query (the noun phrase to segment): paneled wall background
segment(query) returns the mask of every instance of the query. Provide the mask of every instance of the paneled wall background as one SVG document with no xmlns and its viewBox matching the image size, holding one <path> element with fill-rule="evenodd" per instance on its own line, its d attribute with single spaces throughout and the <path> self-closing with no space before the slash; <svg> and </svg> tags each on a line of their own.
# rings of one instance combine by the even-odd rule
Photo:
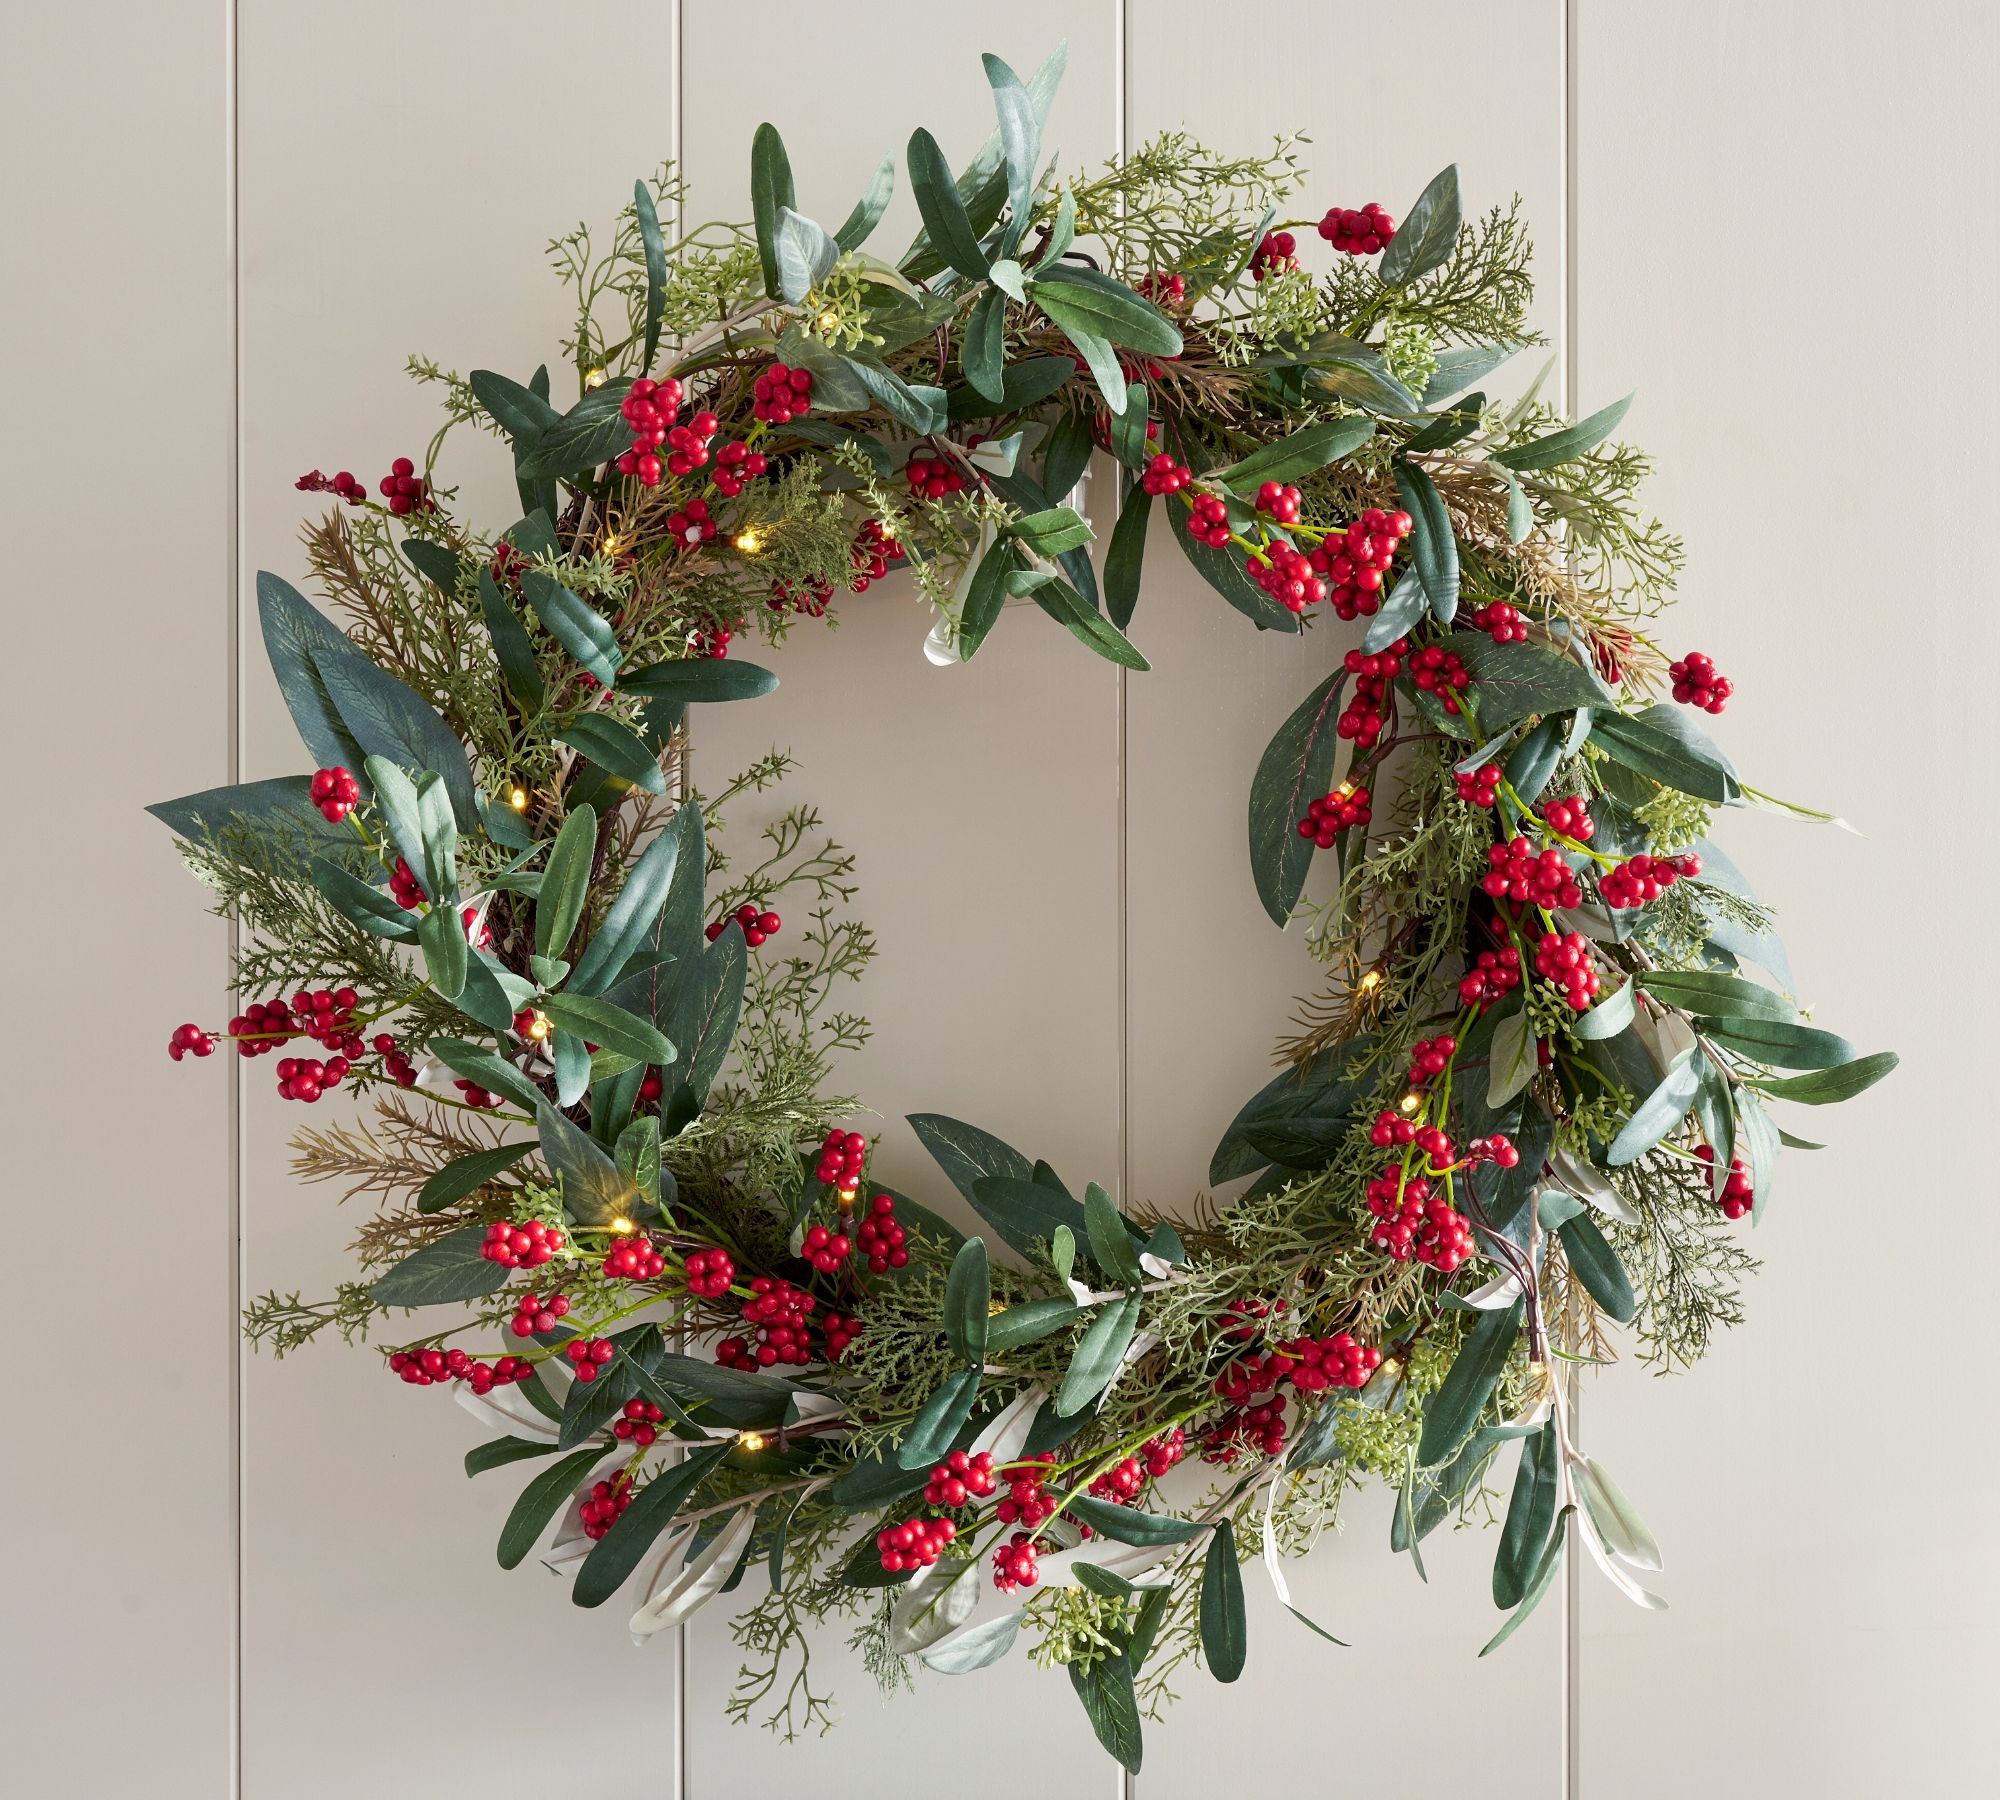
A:
<svg viewBox="0 0 2000 1800">
<path fill-rule="evenodd" d="M 1657 1797 L 1976 1795 L 2000 1790 L 1982 1706 L 2000 1668 L 1988 1281 L 1992 841 L 1996 332 L 1995 14 L 1972 0 L 1270 2 L 1245 15 L 1184 0 L 873 0 L 728 9 L 661 0 L 147 1 L 59 9 L 14 3 L 0 56 L 8 556 L 7 1205 L 12 1338 L 0 1759 L 9 1791 L 67 1800 L 306 1800 L 551 1792 L 707 1800 L 749 1791 L 1181 1800 L 1248 1779 L 1281 1791 Z M 1828 1119 L 1836 1150 L 1788 1159 L 1744 1325 L 1686 1380 L 1616 1370 L 1587 1388 L 1584 1427 L 1667 1545 L 1669 1614 L 1638 1614 L 1588 1576 L 1492 1660 L 1484 1544 L 1441 1544 L 1426 1588 L 1389 1555 L 1379 1500 L 1298 1572 L 1304 1604 L 1356 1644 L 1334 1651 L 1257 1597 L 1250 1678 L 1226 1691 L 1196 1676 L 1130 1789 L 1095 1755 L 1066 1683 L 1017 1664 L 882 1705 L 853 1666 L 836 1732 L 789 1748 L 720 1718 L 736 1664 L 720 1616 L 636 1653 L 611 1621 L 490 1560 L 510 1484 L 463 1480 L 451 1420 L 332 1346 L 278 1365 L 239 1349 L 233 1315 L 244 1294 L 331 1285 L 354 1220 L 290 1178 L 268 1081 L 158 1055 L 173 1022 L 212 1015 L 227 955 L 144 800 L 297 767 L 297 746 L 257 650 L 251 572 L 301 570 L 293 476 L 415 452 L 435 418 L 403 357 L 515 368 L 554 343 L 564 311 L 537 247 L 580 217 L 607 218 L 638 172 L 679 156 L 703 217 L 745 214 L 749 130 L 771 116 L 794 146 L 805 210 L 838 218 L 882 153 L 924 122 L 960 157 L 988 130 L 981 49 L 1030 67 L 1066 35 L 1071 59 L 1049 141 L 1091 163 L 1171 126 L 1247 147 L 1293 127 L 1311 136 L 1309 205 L 1406 202 L 1452 158 L 1475 205 L 1525 196 L 1558 386 L 1583 411 L 1639 388 L 1629 429 L 1661 457 L 1655 499 L 1690 541 L 1674 648 L 1705 647 L 1739 678 L 1726 737 L 1770 791 L 1836 806 L 1865 838 L 1740 814 L 1728 841 L 1782 911 L 1794 962 L 1859 1041 L 1905 1052 L 1897 1081 Z M 862 866 L 862 908 L 884 943 L 863 1002 L 878 1029 L 853 1078 L 888 1119 L 884 1175 L 935 1194 L 903 1113 L 961 1113 L 1139 1199 L 1192 1204 L 1213 1138 L 1260 1072 L 1307 962 L 1261 919 L 1237 855 L 1243 787 L 1270 725 L 1346 643 L 1258 639 L 1158 555 L 1135 629 L 1155 669 L 1127 679 L 1033 615 L 1006 621 L 975 666 L 932 670 L 908 588 L 888 582 L 783 648 L 777 697 L 702 722 L 698 781 L 779 744 Z M 469 442 L 447 469 L 476 514 L 508 517 L 507 469 Z"/>
</svg>

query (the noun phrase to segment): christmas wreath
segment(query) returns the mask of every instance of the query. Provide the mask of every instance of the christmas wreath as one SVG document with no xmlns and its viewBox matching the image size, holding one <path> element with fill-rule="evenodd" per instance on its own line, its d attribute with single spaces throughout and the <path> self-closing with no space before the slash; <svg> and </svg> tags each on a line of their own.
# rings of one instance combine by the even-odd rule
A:
<svg viewBox="0 0 2000 1800">
<path fill-rule="evenodd" d="M 1801 1018 L 1769 915 L 1707 833 L 1719 808 L 1785 805 L 1749 786 L 1698 723 L 1732 695 L 1706 656 L 1666 657 L 1651 635 L 1681 551 L 1636 504 L 1645 459 L 1611 440 L 1623 403 L 1570 424 L 1528 390 L 1503 406 L 1478 385 L 1527 344 L 1528 250 L 1516 205 L 1465 220 L 1449 168 L 1397 219 L 1373 205 L 1323 214 L 1331 273 L 1307 271 L 1282 203 L 1299 182 L 1294 143 L 1231 159 L 1172 132 L 1096 172 L 1060 177 L 1040 155 L 1061 53 L 1028 81 L 987 57 L 999 129 L 959 174 L 921 129 L 906 156 L 923 232 L 893 264 L 864 251 L 897 180 L 891 159 L 837 231 L 798 212 L 788 155 L 768 124 L 752 142 L 753 224 L 687 226 L 677 173 L 641 180 L 606 244 L 581 229 L 550 247 L 578 302 L 562 384 L 411 363 L 449 415 L 510 447 L 523 517 L 493 537 L 452 518 L 433 443 L 368 489 L 347 472 L 298 481 L 341 502 L 303 534 L 325 614 L 274 574 L 257 581 L 264 645 L 315 770 L 154 806 L 241 933 L 228 1026 L 174 1031 L 171 1055 L 272 1055 L 281 1098 L 366 1094 L 375 1116 L 302 1133 L 297 1168 L 382 1201 L 358 1236 L 359 1276 L 324 1303 L 272 1292 L 248 1308 L 248 1333 L 281 1355 L 320 1334 L 389 1338 L 386 1367 L 413 1386 L 446 1386 L 493 1431 L 466 1469 L 530 1468 L 498 1544 L 503 1567 L 539 1555 L 588 1607 L 622 1594 L 641 1641 L 759 1572 L 734 1627 L 747 1656 L 731 1711 L 794 1729 L 832 1716 L 803 1662 L 815 1623 L 844 1614 L 879 1680 L 989 1665 L 1021 1639 L 1066 1670 L 1107 1750 L 1136 1769 L 1141 1727 L 1192 1660 L 1226 1683 L 1245 1666 L 1242 1559 L 1260 1552 L 1274 1586 L 1366 1476 L 1394 1484 L 1396 1550 L 1506 1494 L 1492 1584 L 1505 1640 L 1577 1545 L 1641 1605 L 1660 1554 L 1634 1508 L 1570 1430 L 1568 1369 L 1607 1358 L 1616 1326 L 1662 1367 L 1691 1362 L 1738 1312 L 1742 1224 L 1770 1201 L 1781 1144 L 1768 1103 L 1844 1100 L 1894 1066 Z M 774 676 L 727 652 L 904 570 L 930 608 L 932 660 L 972 658 L 1018 597 L 1129 670 L 1148 667 L 1130 634 L 1146 555 L 1180 555 L 1255 629 L 1299 635 L 1351 621 L 1361 636 L 1278 726 L 1248 788 L 1254 892 L 1322 967 L 1273 1077 L 1228 1124 L 1191 1218 L 1126 1203 L 950 1116 L 910 1123 L 1004 1255 L 872 1176 L 857 1103 L 828 1084 L 867 1024 L 833 1003 L 871 954 L 846 856 L 807 807 L 780 814 L 755 857 L 725 854 L 731 803 L 787 772 L 779 754 L 704 794 L 684 765 L 689 707 L 764 695 Z M 1079 485 L 1097 452 L 1118 466 L 1118 517 L 1096 567 Z"/>
</svg>

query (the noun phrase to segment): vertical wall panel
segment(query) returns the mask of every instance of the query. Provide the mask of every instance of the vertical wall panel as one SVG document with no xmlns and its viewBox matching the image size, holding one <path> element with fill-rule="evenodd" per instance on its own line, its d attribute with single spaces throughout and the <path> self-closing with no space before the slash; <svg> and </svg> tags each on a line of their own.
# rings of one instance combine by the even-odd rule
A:
<svg viewBox="0 0 2000 1800">
<path fill-rule="evenodd" d="M 1131 1182 L 1134 1199 L 1171 1208 L 1193 1203 L 1217 1138 L 1244 1098 L 1270 1077 L 1272 1046 L 1318 974 L 1295 929 L 1281 936 L 1259 907 L 1243 846 L 1247 787 L 1271 730 L 1361 636 L 1329 617 L 1301 638 L 1257 633 L 1198 580 L 1156 526 L 1133 635 L 1155 666 L 1128 681 Z M 1305 130 L 1308 180 L 1285 216 L 1315 222 L 1328 206 L 1380 201 L 1399 217 L 1437 168 L 1459 162 L 1468 212 L 1522 195 L 1539 249 L 1536 326 L 1555 340 L 1562 296 L 1561 13 L 1555 2 L 1497 8 L 1461 0 L 1387 9 L 1351 4 L 1283 8 L 1270 24 L 1282 58 L 1219 58 L 1189 52 L 1218 29 L 1214 9 L 1185 0 L 1136 0 L 1131 9 L 1128 138 L 1134 146 L 1161 129 L 1183 125 L 1220 149 L 1261 149 L 1277 130 Z M 1344 1538 L 1324 1543 L 1292 1576 L 1297 1603 L 1357 1648 L 1338 1652 L 1286 1617 L 1254 1567 L 1251 1680 L 1326 1687 L 1343 1780 L 1407 1790 L 1464 1776 L 1471 1762 L 1508 1769 L 1507 1794 L 1550 1792 L 1557 1778 L 1558 1609 L 1551 1605 L 1494 1659 L 1474 1660 L 1498 1621 L 1487 1592 L 1491 1544 L 1474 1535 L 1426 1547 L 1429 1587 L 1388 1550 L 1389 1496 L 1372 1488 L 1352 1498 Z M 1261 1758 L 1299 1776 L 1325 1767 L 1319 1716 L 1285 1705 L 1270 1713 L 1197 1675 L 1163 1728 L 1139 1788 L 1149 1799 L 1196 1794 Z M 1410 1717 L 1414 1681 L 1445 1680 L 1468 1731 L 1341 1730 L 1342 1723 Z M 1308 222 L 1295 233 L 1310 267 L 1331 257 Z M 1449 103 L 1411 107 L 1408 97 L 1413 56 L 1425 91 Z M 1550 349 L 1518 358 L 1524 383 Z"/>
<path fill-rule="evenodd" d="M 756 705 L 712 708 L 693 722 L 696 784 L 712 789 L 769 747 L 788 747 L 802 767 L 772 796 L 731 806 L 728 830 L 740 856 L 773 808 L 810 799 L 860 860 L 858 910 L 881 937 L 881 953 L 852 999 L 877 1029 L 870 1047 L 842 1064 L 841 1080 L 881 1113 L 880 1177 L 952 1209 L 957 1200 L 901 1119 L 932 1109 L 975 1121 L 1054 1163 L 1072 1183 L 1113 1178 L 1117 1160 L 1116 689 L 1114 673 L 1032 607 L 1009 611 L 972 665 L 937 670 L 921 654 L 931 614 L 901 576 L 837 603 L 837 631 L 805 623 L 770 660 L 785 685 Z M 991 49 L 1026 75 L 1066 36 L 1070 63 L 1045 139 L 1070 163 L 1099 160 L 1114 149 L 1115 12 L 1108 0 L 940 10 L 926 0 L 873 0 L 863 25 L 851 9 L 785 8 L 770 65 L 811 72 L 807 81 L 746 81 L 740 16 L 694 7 L 686 12 L 686 149 L 695 216 L 747 216 L 747 139 L 758 118 L 778 122 L 792 149 L 801 209 L 831 226 L 843 218 L 886 152 L 897 156 L 899 195 L 869 250 L 893 259 L 918 226 L 902 158 L 910 130 L 926 124 L 960 164 L 992 129 L 992 105 L 978 55 Z M 1098 1756 L 1067 1682 L 1020 1659 L 970 1678 L 919 1672 L 920 1692 L 883 1703 L 844 1640 L 853 1622 L 815 1635 L 814 1679 L 835 1685 L 845 1717 L 827 1738 L 787 1748 L 765 1733 L 728 1725 L 722 1711 L 740 1660 L 719 1607 L 689 1627 L 688 1790 L 691 1800 L 801 1782 L 828 1800 L 947 1784 L 966 1797 L 1013 1794 L 1021 1777 L 1006 1760 L 971 1754 L 1003 1721 L 1046 1747 L 1050 1800 L 1109 1800 L 1118 1772 Z"/>
<path fill-rule="evenodd" d="M 373 484 L 397 454 L 418 455 L 438 421 L 437 396 L 399 373 L 417 349 L 454 368 L 495 367 L 523 379 L 546 358 L 561 394 L 576 391 L 556 349 L 569 315 L 540 247 L 582 217 L 606 228 L 640 176 L 673 151 L 675 116 L 671 7 L 607 0 L 554 9 L 520 0 L 403 7 L 362 0 L 334 12 L 245 0 L 241 30 L 247 776 L 308 767 L 261 657 L 249 572 L 266 567 L 305 583 L 296 526 L 312 502 L 291 486 L 305 468 L 349 468 Z M 244 1788 L 251 1800 L 368 1794 L 387 1800 L 583 1783 L 638 1797 L 676 1792 L 675 1644 L 634 1651 L 613 1612 L 584 1612 L 533 1562 L 505 1576 L 493 1564 L 498 1528 L 522 1483 L 513 1469 L 466 1481 L 458 1457 L 482 1435 L 444 1390 L 403 1389 L 371 1358 L 327 1342 L 287 1360 L 248 1359 L 245 1409 Z M 266 1064 L 250 1065 L 245 1096 L 247 1286 L 324 1293 L 351 1268 L 346 1249 L 366 1203 L 338 1207 L 334 1189 L 301 1187 L 287 1172 L 286 1136 L 337 1111 L 279 1102 Z M 482 529 L 503 527 L 516 514 L 505 446 L 467 429 L 449 443 L 439 475 Z"/>
<path fill-rule="evenodd" d="M 1674 8 L 1583 7 L 1578 40 L 1578 345 L 1585 402 L 1639 387 L 1628 429 L 1660 456 L 1657 505 L 1689 537 L 1690 565 L 1663 647 L 1708 650 L 1738 685 L 1718 733 L 1753 783 L 1853 818 L 1867 839 L 1738 813 L 1717 834 L 1778 911 L 1803 996 L 1864 1049 L 1899 1048 L 1903 1069 L 1868 1097 L 1825 1111 L 1789 1107 L 1788 1127 L 1834 1148 L 1786 1157 L 1768 1216 L 1749 1242 L 1768 1265 L 1746 1291 L 1749 1318 L 1691 1378 L 1655 1384 L 1625 1370 L 1587 1395 L 1585 1433 L 1662 1539 L 1670 1614 L 1641 1615 L 1585 1573 L 1584 1788 L 1592 1796 L 1969 1794 L 2000 1791 L 2000 1755 L 1985 1722 L 2000 1651 L 2000 1534 L 1988 1499 L 1996 1473 L 1983 1248 L 1993 1183 L 1986 1156 L 1997 967 L 1980 917 L 1996 879 L 1989 755 L 1996 637 L 1993 580 L 1982 550 L 2000 467 L 1986 423 L 2000 403 L 1993 353 L 2000 260 L 1990 75 L 2000 51 L 1992 9 L 1966 4 L 1743 8 L 1706 2 Z"/>
<path fill-rule="evenodd" d="M 0 1761 L 12 1790 L 102 1800 L 141 1792 L 168 1800 L 214 1800 L 228 1792 L 231 1762 L 233 1241 L 226 1059 L 171 1064 L 162 1050 L 175 1023 L 218 1019 L 227 940 L 144 803 L 229 779 L 228 513 L 231 352 L 228 332 L 225 11 L 211 0 L 164 0 L 121 21 L 111 55 L 104 19 L 87 9 L 9 8 L 0 55 L 0 225 L 9 274 L 0 294 L 9 415 L 0 473 L 12 510 L 5 603 L 10 691 L 3 718 L 8 874 L 0 900 L 7 954 L 6 1211 L 20 1376 L 0 1491 L 7 1559 L 0 1581 Z"/>
</svg>

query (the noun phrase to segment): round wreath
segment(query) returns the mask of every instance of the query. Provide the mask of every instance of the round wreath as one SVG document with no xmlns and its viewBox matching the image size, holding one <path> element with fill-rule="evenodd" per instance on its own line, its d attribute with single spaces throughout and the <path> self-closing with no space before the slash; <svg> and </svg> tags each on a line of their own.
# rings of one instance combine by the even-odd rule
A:
<svg viewBox="0 0 2000 1800">
<path fill-rule="evenodd" d="M 835 233 L 797 212 L 786 150 L 767 124 L 752 144 L 753 226 L 665 230 L 685 199 L 673 170 L 639 183 L 606 248 L 580 229 L 551 248 L 578 301 L 566 408 L 549 380 L 412 369 L 444 387 L 447 415 L 510 444 L 524 517 L 490 539 L 451 519 L 434 443 L 367 490 L 347 472 L 297 483 L 345 502 L 304 533 L 312 572 L 341 627 L 270 573 L 257 586 L 268 657 L 316 771 L 160 804 L 191 865 L 245 928 L 228 1026 L 176 1030 L 171 1055 L 272 1054 L 282 1098 L 367 1092 L 377 1119 L 302 1133 L 297 1168 L 385 1200 L 358 1238 L 362 1276 L 322 1304 L 271 1293 L 248 1309 L 248 1333 L 281 1355 L 331 1326 L 349 1343 L 387 1327 L 403 1382 L 449 1386 L 495 1432 L 466 1470 L 533 1465 L 498 1546 L 503 1567 L 539 1552 L 588 1607 L 626 1591 L 640 1640 L 769 1563 L 737 1625 L 749 1659 L 732 1710 L 793 1728 L 831 1716 L 793 1666 L 816 1619 L 856 1612 L 873 1672 L 983 1667 L 1023 1636 L 1068 1673 L 1105 1748 L 1136 1769 L 1140 1727 L 1191 1657 L 1228 1682 L 1245 1666 L 1241 1557 L 1259 1547 L 1274 1585 L 1364 1475 L 1395 1484 L 1398 1550 L 1475 1503 L 1518 1438 L 1492 1586 L 1509 1635 L 1578 1542 L 1632 1599 L 1660 1556 L 1633 1507 L 1568 1429 L 1565 1369 L 1604 1358 L 1614 1322 L 1663 1366 L 1689 1362 L 1738 1311 L 1739 1221 L 1768 1202 L 1781 1142 L 1765 1102 L 1842 1100 L 1894 1066 L 1801 1019 L 1769 916 L 1706 834 L 1718 807 L 1768 805 L 1693 720 L 1732 692 L 1703 655 L 1667 661 L 1649 633 L 1681 553 L 1635 503 L 1645 459 L 1610 440 L 1624 404 L 1567 424 L 1530 389 L 1505 407 L 1472 390 L 1527 342 L 1528 249 L 1515 206 L 1466 222 L 1449 168 L 1401 216 L 1335 207 L 1316 222 L 1335 267 L 1308 274 L 1278 207 L 1298 181 L 1292 148 L 1231 160 L 1172 133 L 1097 172 L 1059 180 L 1039 159 L 1060 53 L 1029 82 L 987 57 L 1000 128 L 958 176 L 924 130 L 907 149 L 923 233 L 893 265 L 862 251 L 892 194 L 892 161 Z M 805 808 L 781 815 L 754 867 L 721 853 L 728 802 L 784 773 L 780 756 L 701 796 L 683 766 L 687 707 L 765 694 L 775 678 L 726 651 L 753 627 L 769 639 L 899 567 L 934 609 L 932 660 L 972 657 L 1018 595 L 1115 663 L 1147 668 L 1129 635 L 1155 510 L 1207 584 L 1258 628 L 1300 634 L 1330 613 L 1363 635 L 1277 728 L 1249 789 L 1250 865 L 1263 906 L 1325 969 L 1273 1078 L 1229 1124 L 1207 1174 L 1220 1200 L 1186 1223 L 1085 1188 L 974 1126 L 931 1114 L 910 1122 L 1007 1258 L 871 1176 L 855 1101 L 826 1092 L 834 1058 L 867 1032 L 831 1001 L 871 954 L 844 855 Z M 1075 495 L 1098 450 L 1122 470 L 1101 572 Z M 1337 865 L 1328 900 L 1301 901 L 1317 853 Z"/>
</svg>

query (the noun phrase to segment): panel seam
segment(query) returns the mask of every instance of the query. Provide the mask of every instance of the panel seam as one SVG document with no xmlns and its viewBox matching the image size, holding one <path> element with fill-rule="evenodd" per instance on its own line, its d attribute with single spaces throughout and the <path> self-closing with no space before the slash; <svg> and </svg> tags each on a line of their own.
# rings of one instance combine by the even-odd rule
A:
<svg viewBox="0 0 2000 1800">
<path fill-rule="evenodd" d="M 1117 938 L 1116 1002 L 1118 1026 L 1117 1156 L 1120 1205 L 1132 1205 L 1131 1152 L 1131 1039 L 1129 816 L 1130 812 L 1129 733 L 1130 673 L 1122 664 L 1116 668 L 1116 792 L 1115 807 Z M 1117 155 L 1129 155 L 1129 0 L 1112 0 L 1114 129 Z M 1133 1771 L 1118 1767 L 1117 1800 L 1138 1800 L 1138 1777 Z M 1120 475 L 1113 473 L 1114 489 L 1120 482 Z"/>
</svg>

